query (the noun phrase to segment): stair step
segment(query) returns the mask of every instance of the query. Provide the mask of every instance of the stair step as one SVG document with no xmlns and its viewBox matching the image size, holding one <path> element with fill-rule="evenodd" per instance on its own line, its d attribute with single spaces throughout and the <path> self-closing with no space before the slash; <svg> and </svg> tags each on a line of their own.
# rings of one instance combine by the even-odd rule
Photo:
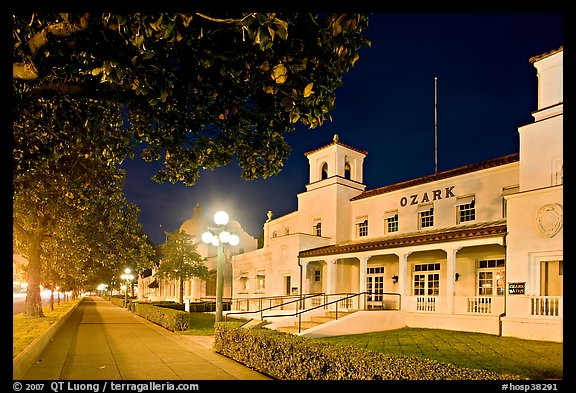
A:
<svg viewBox="0 0 576 393">
<path fill-rule="evenodd" d="M 327 311 L 324 316 L 314 316 L 310 317 L 310 320 L 304 321 L 301 322 L 300 331 L 301 333 L 305 330 L 322 324 L 328 322 L 332 321 L 336 319 L 336 311 Z M 278 327 L 277 330 L 283 332 L 294 334 L 298 333 L 298 322 L 296 322 L 291 326 Z M 353 313 L 355 311 L 338 311 L 338 319 Z"/>
<path fill-rule="evenodd" d="M 321 323 L 329 322 L 335 319 L 334 317 L 324 316 L 315 316 L 310 318 L 310 321 Z"/>
<path fill-rule="evenodd" d="M 332 317 L 335 318 L 337 314 L 339 318 L 353 313 L 355 311 L 338 311 L 338 313 L 337 313 L 334 311 L 327 311 L 325 315 L 326 316 Z"/>
<path fill-rule="evenodd" d="M 298 327 L 296 326 L 287 326 L 283 327 L 278 327 L 277 330 L 278 331 L 293 334 L 298 333 Z"/>
<path fill-rule="evenodd" d="M 302 321 L 301 324 L 301 328 L 303 329 L 307 329 L 316 326 L 320 325 L 325 322 L 307 321 Z M 295 323 L 294 325 L 297 329 L 298 324 L 299 323 Z"/>
</svg>

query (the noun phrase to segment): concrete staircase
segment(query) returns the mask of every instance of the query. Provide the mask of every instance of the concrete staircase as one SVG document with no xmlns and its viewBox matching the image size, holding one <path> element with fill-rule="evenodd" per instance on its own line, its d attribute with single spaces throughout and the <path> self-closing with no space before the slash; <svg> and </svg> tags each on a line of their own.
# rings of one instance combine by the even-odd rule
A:
<svg viewBox="0 0 576 393">
<path fill-rule="evenodd" d="M 336 319 L 336 311 L 326 311 L 324 315 L 320 315 L 308 317 L 306 320 L 302 320 L 301 323 L 300 333 L 302 333 L 306 330 L 323 324 L 332 321 Z M 286 326 L 281 326 L 276 328 L 276 330 L 292 334 L 298 334 L 298 323 L 297 321 L 292 324 L 294 325 Z M 350 311 L 338 311 L 338 319 L 340 319 L 355 312 L 356 310 Z"/>
</svg>

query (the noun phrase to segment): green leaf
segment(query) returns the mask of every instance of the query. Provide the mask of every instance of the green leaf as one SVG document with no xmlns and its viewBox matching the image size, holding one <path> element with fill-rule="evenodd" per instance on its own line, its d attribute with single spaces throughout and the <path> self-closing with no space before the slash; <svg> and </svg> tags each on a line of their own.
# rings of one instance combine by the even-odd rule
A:
<svg viewBox="0 0 576 393">
<path fill-rule="evenodd" d="M 281 63 L 272 68 L 272 79 L 278 84 L 282 84 L 286 81 L 287 77 L 287 70 L 285 66 Z"/>
<path fill-rule="evenodd" d="M 306 98 L 310 96 L 310 95 L 314 93 L 313 89 L 314 83 L 309 83 L 305 88 L 304 90 L 303 97 Z"/>
</svg>

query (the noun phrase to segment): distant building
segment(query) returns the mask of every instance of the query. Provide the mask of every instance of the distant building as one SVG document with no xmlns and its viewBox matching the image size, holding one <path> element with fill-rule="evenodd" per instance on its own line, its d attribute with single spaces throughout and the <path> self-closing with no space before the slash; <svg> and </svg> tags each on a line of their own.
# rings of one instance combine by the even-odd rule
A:
<svg viewBox="0 0 576 393">
<path fill-rule="evenodd" d="M 309 162 L 309 182 L 304 193 L 298 194 L 298 210 L 274 219 L 270 211 L 264 226 L 264 247 L 233 256 L 232 268 L 234 272 L 232 294 L 239 310 L 252 310 L 260 304 L 278 304 L 291 298 L 318 294 L 307 307 L 328 302 L 335 294 L 348 300 L 339 307 L 357 311 L 341 320 L 310 329 L 303 334 L 318 335 L 357 333 L 409 326 L 477 332 L 542 340 L 563 341 L 563 47 L 530 60 L 538 74 L 538 109 L 533 113 L 534 123 L 519 127 L 520 149 L 518 153 L 370 190 L 363 183 L 363 165 L 367 152 L 343 143 L 336 134 L 332 142 L 306 154 Z M 281 327 L 281 321 L 270 326 Z"/>
<path fill-rule="evenodd" d="M 203 299 L 207 300 L 214 299 L 216 294 L 216 279 L 217 247 L 203 243 L 201 239 L 202 232 L 207 231 L 209 227 L 214 225 L 213 220 L 203 217 L 201 206 L 197 203 L 193 211 L 192 217 L 182 223 L 179 229 L 192 236 L 192 240 L 196 245 L 197 251 L 202 258 L 206 258 L 205 263 L 210 273 L 209 280 L 202 280 L 198 278 L 192 278 L 185 283 L 184 292 L 184 300 L 197 301 Z M 232 275 L 231 260 L 232 256 L 257 249 L 257 240 L 244 231 L 238 221 L 231 220 L 225 227 L 231 232 L 239 236 L 241 242 L 235 247 L 226 244 L 224 251 L 224 267 L 223 272 L 224 278 L 223 297 L 228 299 L 232 298 Z M 178 291 L 179 285 L 178 281 L 164 279 L 160 280 L 155 277 L 156 269 L 152 269 L 148 274 L 140 275 L 138 285 L 139 291 L 138 298 L 155 301 L 161 300 L 178 301 Z"/>
</svg>

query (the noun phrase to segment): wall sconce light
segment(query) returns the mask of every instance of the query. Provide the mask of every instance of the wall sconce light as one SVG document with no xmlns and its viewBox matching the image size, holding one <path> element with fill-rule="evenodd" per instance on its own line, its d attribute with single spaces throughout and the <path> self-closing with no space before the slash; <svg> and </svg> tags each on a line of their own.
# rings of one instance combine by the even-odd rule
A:
<svg viewBox="0 0 576 393">
<path fill-rule="evenodd" d="M 459 273 L 455 273 L 455 281 L 458 281 L 460 277 L 460 274 Z"/>
<path fill-rule="evenodd" d="M 397 283 L 398 281 L 398 275 L 393 275 L 392 277 L 393 283 Z"/>
</svg>

